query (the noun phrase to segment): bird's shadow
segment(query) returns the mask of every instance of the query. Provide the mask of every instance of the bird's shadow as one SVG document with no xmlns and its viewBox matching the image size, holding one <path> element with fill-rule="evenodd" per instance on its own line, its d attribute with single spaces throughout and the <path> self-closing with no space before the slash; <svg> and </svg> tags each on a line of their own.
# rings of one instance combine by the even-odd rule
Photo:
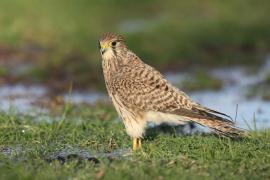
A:
<svg viewBox="0 0 270 180">
<path fill-rule="evenodd" d="M 199 129 L 195 124 L 191 122 L 184 125 L 179 125 L 175 126 L 166 124 L 166 123 L 150 127 L 147 128 L 145 133 L 144 138 L 145 140 L 152 141 L 160 135 L 163 134 L 169 135 L 173 137 L 180 136 L 186 136 L 199 135 L 205 137 L 214 137 L 223 139 L 227 139 L 227 138 L 231 139 L 235 141 L 242 141 L 242 140 L 247 138 L 243 137 L 228 137 L 217 133 L 213 131 L 211 132 L 204 132 L 200 130 Z"/>
<path fill-rule="evenodd" d="M 189 123 L 185 125 L 179 125 L 175 126 L 164 123 L 159 125 L 148 127 L 146 130 L 144 137 L 145 140 L 149 140 L 150 141 L 154 140 L 157 136 L 161 134 L 165 134 L 173 136 L 173 137 L 178 136 L 188 136 L 194 134 L 194 130 L 195 132 L 197 128 L 194 124 L 195 123 Z"/>
</svg>

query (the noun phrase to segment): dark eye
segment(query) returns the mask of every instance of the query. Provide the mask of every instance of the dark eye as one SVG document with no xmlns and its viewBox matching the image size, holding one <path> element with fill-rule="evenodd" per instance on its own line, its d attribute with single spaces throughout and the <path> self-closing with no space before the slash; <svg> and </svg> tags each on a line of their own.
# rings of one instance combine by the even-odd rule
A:
<svg viewBox="0 0 270 180">
<path fill-rule="evenodd" d="M 111 46 L 114 46 L 118 43 L 115 41 L 114 40 L 111 44 L 113 45 Z"/>
</svg>

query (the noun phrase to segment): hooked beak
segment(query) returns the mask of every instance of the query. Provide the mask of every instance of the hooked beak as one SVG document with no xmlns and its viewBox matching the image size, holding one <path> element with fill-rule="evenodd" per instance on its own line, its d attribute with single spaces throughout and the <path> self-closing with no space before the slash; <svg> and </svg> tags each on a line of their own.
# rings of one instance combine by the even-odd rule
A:
<svg viewBox="0 0 270 180">
<path fill-rule="evenodd" d="M 102 55 L 108 50 L 109 46 L 109 44 L 99 44 L 101 45 L 100 50 L 100 51 Z"/>
<path fill-rule="evenodd" d="M 102 55 L 106 52 L 107 49 L 105 48 L 100 48 L 100 51 Z"/>
</svg>

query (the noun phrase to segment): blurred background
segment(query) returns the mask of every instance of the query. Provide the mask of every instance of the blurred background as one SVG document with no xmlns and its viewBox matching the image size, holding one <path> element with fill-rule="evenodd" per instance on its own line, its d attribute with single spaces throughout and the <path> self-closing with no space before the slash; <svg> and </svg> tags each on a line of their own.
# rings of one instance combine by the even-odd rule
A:
<svg viewBox="0 0 270 180">
<path fill-rule="evenodd" d="M 135 1 L 115 0 L 48 0 L 44 1 L 30 0 L 0 0 L 0 108 L 7 112 L 12 106 L 21 111 L 25 111 L 37 107 L 54 106 L 65 102 L 68 97 L 75 103 L 87 103 L 91 104 L 97 101 L 107 101 L 101 66 L 101 59 L 97 45 L 97 41 L 102 34 L 109 31 L 120 33 L 126 37 L 129 48 L 142 58 L 146 62 L 164 73 L 173 84 L 187 92 L 193 98 L 201 103 L 235 117 L 237 113 L 241 126 L 255 118 L 261 127 L 270 126 L 269 120 L 270 112 L 270 60 L 269 56 L 270 48 L 270 1 L 236 0 L 218 1 L 212 0 L 196 1 L 172 0 L 168 1 L 156 0 L 139 0 Z"/>
</svg>

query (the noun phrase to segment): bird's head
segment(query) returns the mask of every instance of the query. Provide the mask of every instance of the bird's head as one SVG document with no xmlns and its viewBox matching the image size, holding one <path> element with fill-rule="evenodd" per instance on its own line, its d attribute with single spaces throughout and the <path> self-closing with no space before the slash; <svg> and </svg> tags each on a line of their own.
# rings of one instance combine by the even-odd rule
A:
<svg viewBox="0 0 270 180">
<path fill-rule="evenodd" d="M 100 52 L 104 60 L 105 59 L 115 57 L 117 57 L 118 54 L 121 53 L 122 50 L 126 49 L 125 40 L 123 36 L 113 33 L 105 33 L 99 40 L 99 46 Z"/>
</svg>

